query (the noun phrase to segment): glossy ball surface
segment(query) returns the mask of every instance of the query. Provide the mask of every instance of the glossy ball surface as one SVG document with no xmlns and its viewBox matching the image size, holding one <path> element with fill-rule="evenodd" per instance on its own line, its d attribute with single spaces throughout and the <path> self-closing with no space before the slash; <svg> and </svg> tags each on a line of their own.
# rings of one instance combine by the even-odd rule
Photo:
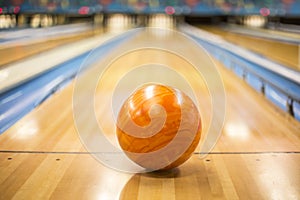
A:
<svg viewBox="0 0 300 200">
<path fill-rule="evenodd" d="M 136 90 L 124 103 L 120 110 L 117 121 L 117 126 L 116 131 L 119 143 L 121 147 L 129 158 L 137 164 L 149 170 L 155 170 L 170 169 L 178 166 L 188 160 L 196 148 L 200 140 L 201 134 L 201 122 L 200 115 L 197 108 L 191 99 L 187 95 L 180 91 L 171 87 L 157 84 L 147 84 Z"/>
</svg>

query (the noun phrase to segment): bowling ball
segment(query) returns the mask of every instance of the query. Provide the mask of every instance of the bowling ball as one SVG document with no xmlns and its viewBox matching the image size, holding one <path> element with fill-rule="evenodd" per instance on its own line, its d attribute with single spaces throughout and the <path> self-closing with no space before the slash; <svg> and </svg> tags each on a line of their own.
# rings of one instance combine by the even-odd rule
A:
<svg viewBox="0 0 300 200">
<path fill-rule="evenodd" d="M 157 84 L 146 84 L 139 88 L 125 101 L 120 110 L 117 119 L 116 132 L 119 144 L 126 154 L 132 161 L 146 169 L 154 171 L 159 170 L 164 170 L 174 168 L 180 165 L 189 159 L 200 141 L 201 133 L 201 119 L 197 108 L 189 96 L 177 89 L 168 86 Z"/>
</svg>

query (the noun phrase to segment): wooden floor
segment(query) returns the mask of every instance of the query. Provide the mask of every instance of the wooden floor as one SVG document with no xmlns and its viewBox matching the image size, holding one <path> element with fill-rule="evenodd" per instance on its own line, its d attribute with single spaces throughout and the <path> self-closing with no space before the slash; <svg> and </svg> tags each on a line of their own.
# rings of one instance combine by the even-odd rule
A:
<svg viewBox="0 0 300 200">
<path fill-rule="evenodd" d="M 97 29 L 93 30 L 80 33 L 70 35 L 57 37 L 42 41 L 38 41 L 31 44 L 25 45 L 23 44 L 17 45 L 13 47 L 8 47 L 2 46 L 0 49 L 0 53 L 1 57 L 0 62 L 0 68 L 4 67 L 8 64 L 25 58 L 30 56 L 34 56 L 34 55 L 54 48 L 60 46 L 81 40 L 85 38 L 94 36 L 96 34 L 100 34 L 98 33 L 103 31 Z"/>
<path fill-rule="evenodd" d="M 221 137 L 212 152 L 204 158 L 200 158 L 199 148 L 187 162 L 178 168 L 165 172 L 156 172 L 141 174 L 132 174 L 117 171 L 104 166 L 86 151 L 80 140 L 74 123 L 72 109 L 74 82 L 56 94 L 26 116 L 0 136 L 0 199 L 131 199 L 238 199 L 300 199 L 300 123 L 271 104 L 261 95 L 256 92 L 219 63 L 216 63 L 223 79 L 226 95 L 226 117 Z M 154 60 L 162 55 L 149 52 L 142 55 L 135 53 L 124 57 L 121 63 L 133 63 L 145 59 Z M 169 36 L 168 42 L 173 41 L 172 45 L 177 45 L 189 52 L 188 47 L 180 46 L 180 42 Z M 210 118 L 210 109 L 202 108 L 201 113 L 202 118 Z M 206 94 L 202 97 L 204 106 L 210 100 Z M 91 68 L 84 76 L 88 78 L 95 68 Z M 103 116 L 103 110 L 97 109 L 96 116 Z M 165 54 L 164 59 L 172 64 L 173 60 Z M 140 78 L 150 76 L 147 74 L 140 74 Z M 124 67 L 119 67 L 119 71 L 124 71 Z M 105 80 L 114 79 L 113 75 Z M 110 124 L 107 129 L 114 129 Z M 137 43 L 141 38 L 135 38 Z M 95 107 L 102 107 L 96 103 Z M 89 123 L 89 117 L 85 121 Z M 205 125 L 207 119 L 203 119 Z M 205 132 L 208 127 L 204 127 Z"/>
<path fill-rule="evenodd" d="M 247 35 L 243 35 L 228 31 L 224 30 L 221 28 L 214 26 L 199 26 L 203 29 L 218 35 L 222 37 L 226 40 L 237 45 L 241 46 L 250 50 L 258 53 L 264 56 L 288 67 L 298 71 L 300 70 L 300 48 L 298 44 L 287 43 L 273 40 L 274 39 L 259 38 Z M 272 34 L 270 30 L 270 34 Z"/>
</svg>

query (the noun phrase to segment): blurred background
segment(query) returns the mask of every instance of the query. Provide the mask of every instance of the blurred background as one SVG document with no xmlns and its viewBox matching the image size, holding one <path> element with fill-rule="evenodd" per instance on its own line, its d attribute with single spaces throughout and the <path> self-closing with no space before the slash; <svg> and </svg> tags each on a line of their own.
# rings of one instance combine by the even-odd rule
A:
<svg viewBox="0 0 300 200">
<path fill-rule="evenodd" d="M 0 0 L 0 29 L 19 28 L 30 27 L 35 28 L 82 22 L 91 22 L 97 25 L 106 26 L 113 14 L 123 14 L 129 17 L 125 19 L 116 18 L 113 20 L 130 20 L 130 25 L 139 26 L 145 26 L 149 23 L 151 15 L 164 14 L 171 16 L 177 21 L 186 21 L 190 23 L 212 23 L 227 22 L 257 27 L 266 27 L 276 29 L 281 29 L 287 27 L 291 29 L 297 29 L 296 25 L 300 25 L 300 0 L 164 0 L 70 0 Z"/>
</svg>

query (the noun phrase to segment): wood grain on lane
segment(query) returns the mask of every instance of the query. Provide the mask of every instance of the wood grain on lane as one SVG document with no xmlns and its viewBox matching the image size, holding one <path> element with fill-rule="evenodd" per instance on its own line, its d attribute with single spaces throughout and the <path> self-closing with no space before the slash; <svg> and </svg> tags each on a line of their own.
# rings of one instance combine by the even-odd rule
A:
<svg viewBox="0 0 300 200">
<path fill-rule="evenodd" d="M 220 28 L 212 26 L 199 26 L 203 29 L 220 36 L 226 40 L 232 43 L 243 47 L 258 53 L 285 66 L 300 71 L 300 52 L 299 54 L 300 49 L 298 44 L 294 44 L 282 42 L 270 39 L 262 38 L 234 33 L 235 32 L 226 31 Z"/>
<path fill-rule="evenodd" d="M 0 199 L 30 199 L 163 199 L 296 199 L 300 197 L 300 173 L 299 169 L 300 159 L 300 123 L 285 113 L 278 109 L 231 72 L 216 62 L 223 79 L 226 93 L 226 118 L 221 136 L 212 153 L 201 159 L 199 154 L 195 153 L 187 162 L 178 168 L 171 171 L 142 174 L 131 174 L 117 171 L 104 166 L 86 151 L 77 133 L 73 118 L 73 98 L 74 82 L 62 90 L 58 92 L 0 136 Z M 145 51 L 142 56 L 138 53 L 134 53 L 122 59 L 122 63 L 134 63 L 143 59 L 157 60 L 156 56 L 162 57 L 171 65 L 178 61 L 168 54 L 160 54 L 150 51 Z M 201 117 L 210 118 L 209 98 L 204 85 L 200 84 L 199 89 L 203 99 L 201 113 Z M 119 71 L 126 70 L 126 64 L 116 69 L 114 74 L 107 74 L 107 79 L 102 79 L 106 83 L 107 95 L 115 86 L 113 81 L 118 75 Z M 96 103 L 102 99 L 110 99 L 106 96 L 98 94 L 98 87 L 95 94 L 95 113 L 97 117 L 106 115 L 107 111 Z M 180 41 L 170 37 L 174 44 L 187 51 L 189 47 L 180 45 Z M 85 114 L 83 105 L 82 110 L 82 117 L 87 124 L 91 117 Z M 92 68 L 85 73 L 87 80 L 96 71 Z M 111 131 L 115 129 L 113 122 L 108 122 L 105 128 Z M 148 77 L 139 70 L 139 78 Z M 183 68 L 188 71 L 190 67 L 181 62 Z M 138 43 L 141 38 L 136 37 L 133 41 Z M 112 142 L 116 135 L 110 134 Z M 90 98 L 82 96 L 82 101 Z M 170 71 L 161 71 L 162 74 Z"/>
<path fill-rule="evenodd" d="M 8 64 L 13 62 L 20 61 L 20 60 L 34 55 L 43 52 L 47 51 L 56 47 L 57 47 L 84 39 L 94 36 L 102 31 L 98 30 L 90 30 L 92 31 L 88 31 L 81 33 L 65 36 L 61 36 L 56 38 L 52 38 L 48 40 L 35 42 L 35 43 L 27 45 L 17 45 L 13 47 L 1 48 L 0 51 L 1 58 L 0 61 L 0 68 L 3 67 Z"/>
</svg>

